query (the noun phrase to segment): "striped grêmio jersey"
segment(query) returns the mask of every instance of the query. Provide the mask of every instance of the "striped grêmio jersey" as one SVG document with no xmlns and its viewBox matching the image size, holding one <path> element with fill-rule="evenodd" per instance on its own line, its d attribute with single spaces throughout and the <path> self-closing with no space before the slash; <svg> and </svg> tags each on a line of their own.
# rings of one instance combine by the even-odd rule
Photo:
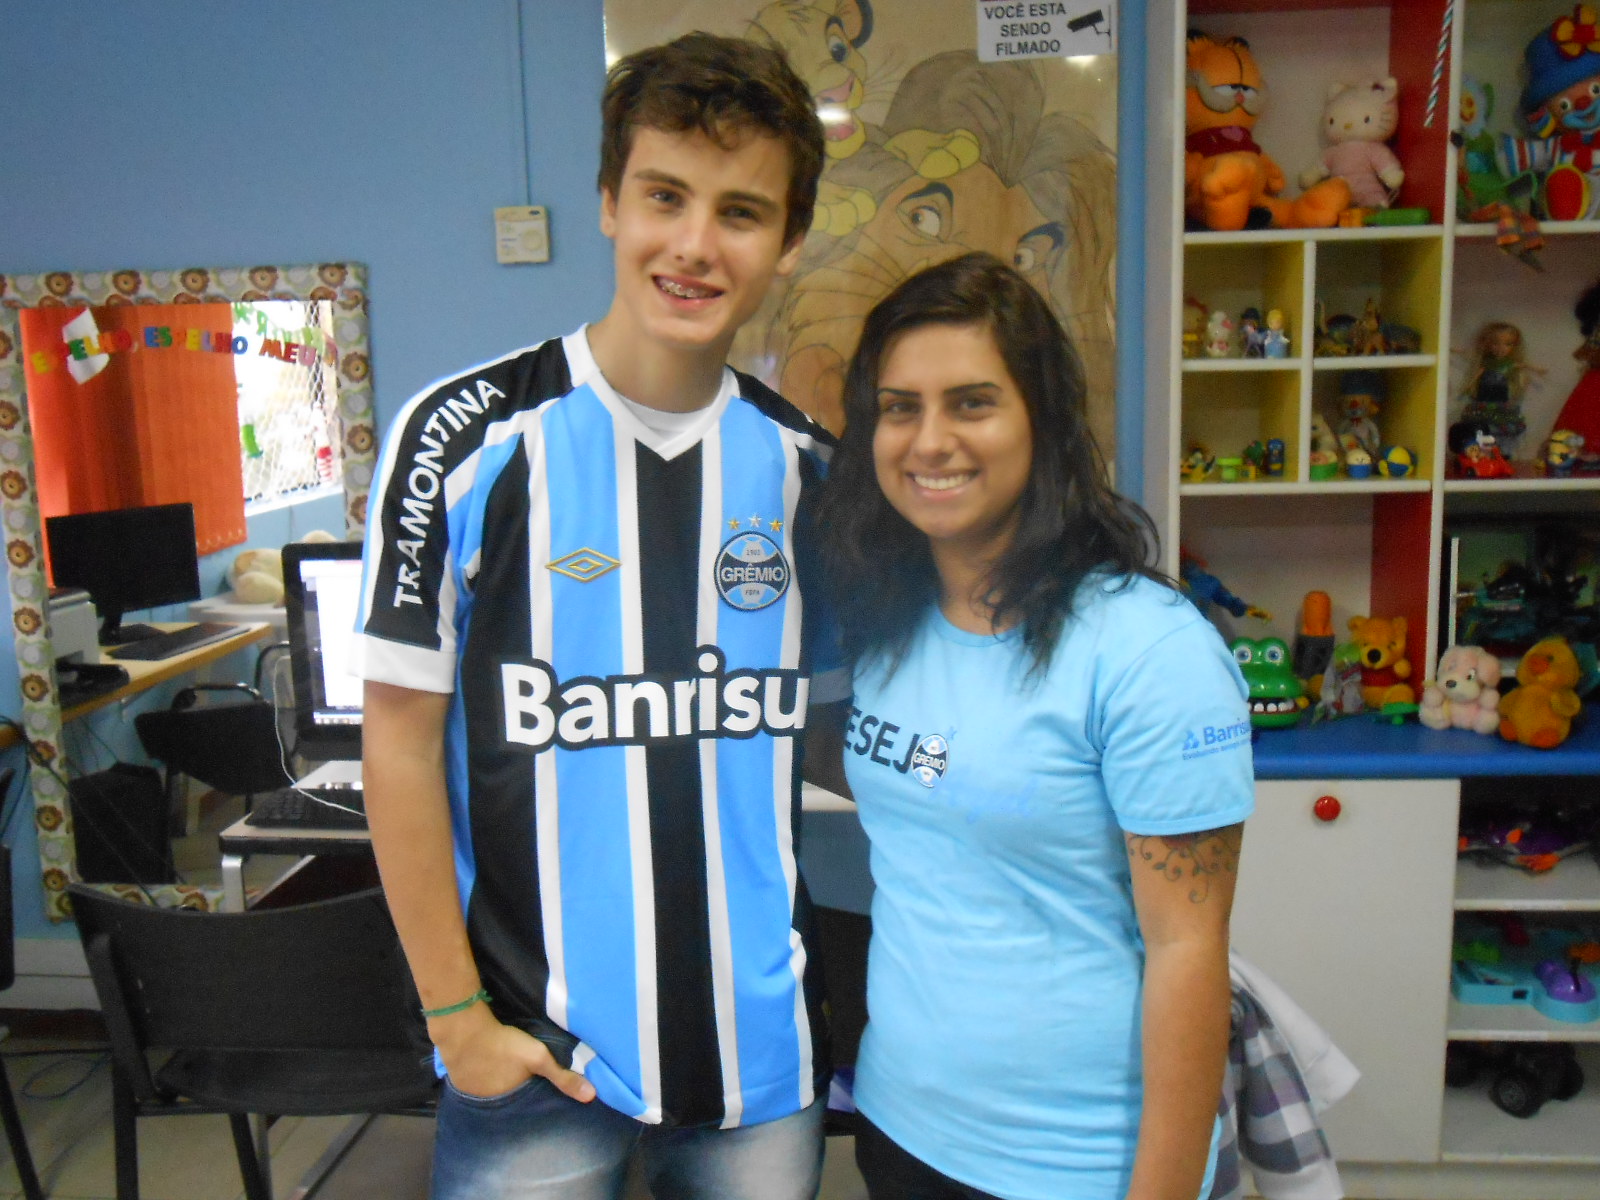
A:
<svg viewBox="0 0 1600 1200">
<path fill-rule="evenodd" d="M 401 410 L 380 459 L 368 529 L 358 672 L 368 679 L 451 695 L 445 752 L 458 878 L 471 944 L 498 1019 L 533 1032 L 594 1084 L 601 1101 L 646 1123 L 742 1125 L 777 1119 L 810 1104 L 827 1075 L 818 974 L 806 951 L 811 907 L 795 865 L 799 791 L 795 737 L 804 724 L 811 666 L 795 567 L 808 509 L 831 443 L 816 424 L 755 380 L 728 370 L 715 403 L 664 434 L 646 427 L 600 376 L 582 330 L 434 385 Z"/>
</svg>

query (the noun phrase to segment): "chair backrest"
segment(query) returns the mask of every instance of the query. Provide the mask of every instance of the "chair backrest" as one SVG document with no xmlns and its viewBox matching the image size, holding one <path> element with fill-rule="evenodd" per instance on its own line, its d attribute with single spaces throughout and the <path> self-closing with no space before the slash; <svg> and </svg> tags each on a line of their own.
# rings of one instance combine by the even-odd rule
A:
<svg viewBox="0 0 1600 1200">
<path fill-rule="evenodd" d="M 414 1049 L 425 1055 L 428 1046 L 416 996 L 382 892 L 375 889 L 289 908 L 222 913 L 160 908 L 121 899 L 96 888 L 75 884 L 69 888 L 75 918 L 86 949 L 103 1009 L 123 1006 L 141 1048 L 324 1050 Z"/>
<path fill-rule="evenodd" d="M 181 691 L 170 708 L 138 714 L 134 726 L 145 752 L 168 768 L 230 795 L 248 795 L 288 786 L 292 781 L 284 770 L 273 705 L 248 687 L 237 685 L 220 689 L 235 699 L 223 703 L 193 704 L 193 696 L 200 688 Z M 206 692 L 220 690 L 211 686 Z"/>
</svg>

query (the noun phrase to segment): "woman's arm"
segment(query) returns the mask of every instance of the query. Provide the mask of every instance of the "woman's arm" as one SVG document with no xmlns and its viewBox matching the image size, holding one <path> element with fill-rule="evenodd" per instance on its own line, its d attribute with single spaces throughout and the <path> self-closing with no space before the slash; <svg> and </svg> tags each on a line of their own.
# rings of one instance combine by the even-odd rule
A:
<svg viewBox="0 0 1600 1200">
<path fill-rule="evenodd" d="M 482 986 L 467 935 L 457 884 L 444 771 L 444 729 L 450 696 L 368 681 L 365 687 L 363 734 L 363 776 L 371 838 L 388 904 L 424 1008 L 447 1007 L 475 994 Z M 486 1004 L 480 1003 L 428 1022 L 428 1031 L 455 1086 L 472 1095 L 489 1096 L 509 1091 L 533 1075 L 544 1075 L 573 1099 L 587 1101 L 595 1095 L 591 1083 L 558 1064 L 543 1043 L 519 1029 L 499 1023 Z"/>
<path fill-rule="evenodd" d="M 1224 1076 L 1231 1003 L 1228 963 L 1228 929 L 1243 828 L 1237 825 L 1177 836 L 1126 835 L 1135 908 L 1146 951 L 1142 1006 L 1143 1106 L 1128 1200 L 1196 1200 L 1202 1183 Z"/>
</svg>

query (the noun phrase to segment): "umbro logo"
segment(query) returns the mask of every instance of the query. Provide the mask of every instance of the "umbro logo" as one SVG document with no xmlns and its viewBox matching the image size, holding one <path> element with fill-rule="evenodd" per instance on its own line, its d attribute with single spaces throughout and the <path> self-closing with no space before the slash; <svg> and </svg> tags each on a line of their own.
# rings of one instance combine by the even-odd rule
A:
<svg viewBox="0 0 1600 1200">
<path fill-rule="evenodd" d="M 593 549 L 582 548 L 547 564 L 548 569 L 582 583 L 590 582 L 618 568 L 620 561 Z"/>
</svg>

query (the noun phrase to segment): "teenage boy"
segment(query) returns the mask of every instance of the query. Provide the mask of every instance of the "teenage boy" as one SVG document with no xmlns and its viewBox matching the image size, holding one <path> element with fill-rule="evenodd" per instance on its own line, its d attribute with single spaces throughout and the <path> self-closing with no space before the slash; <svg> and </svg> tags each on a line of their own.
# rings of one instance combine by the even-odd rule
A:
<svg viewBox="0 0 1600 1200">
<path fill-rule="evenodd" d="M 799 257 L 823 158 L 823 134 L 807 91 L 776 52 L 747 41 L 694 34 L 622 59 L 609 74 L 603 102 L 600 228 L 614 242 L 615 298 L 599 323 L 463 373 L 420 394 L 398 415 L 382 456 L 368 533 L 360 670 L 366 681 L 364 765 L 373 848 L 446 1080 L 437 1120 L 435 1200 L 616 1197 L 635 1147 L 657 1197 L 809 1198 L 817 1188 L 828 1067 L 814 959 L 806 954 L 809 902 L 796 869 L 797 737 L 805 723 L 809 671 L 795 563 L 827 435 L 772 391 L 723 365 L 734 334 Z M 836 669 L 811 692 L 848 694 Z"/>
</svg>

